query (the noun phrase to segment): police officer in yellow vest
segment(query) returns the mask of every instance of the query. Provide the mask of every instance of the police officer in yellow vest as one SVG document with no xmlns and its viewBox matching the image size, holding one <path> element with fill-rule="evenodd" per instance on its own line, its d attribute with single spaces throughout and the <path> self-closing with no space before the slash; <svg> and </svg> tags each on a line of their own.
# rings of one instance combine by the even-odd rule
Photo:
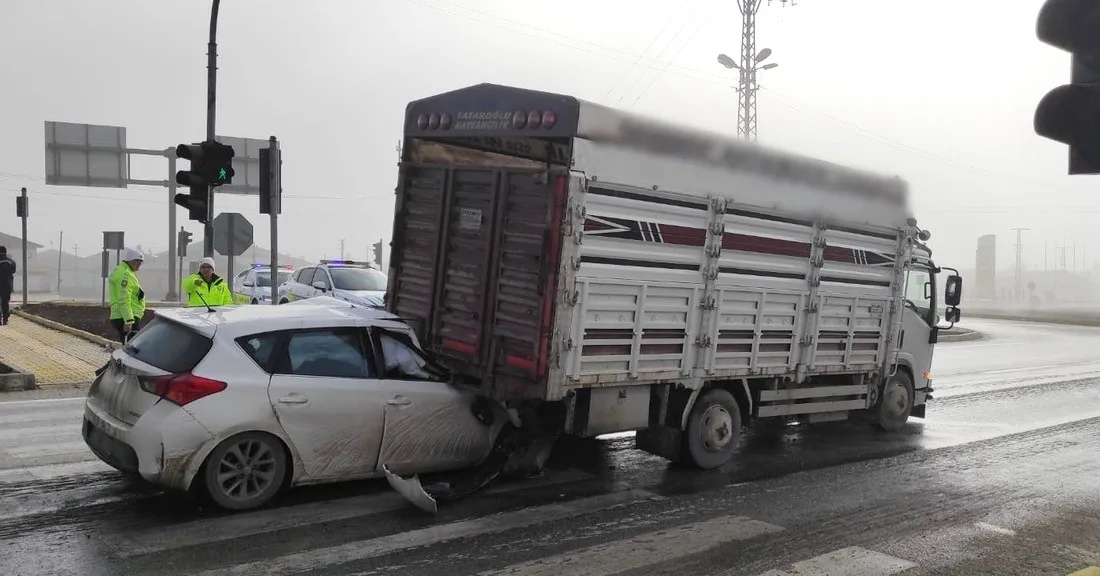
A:
<svg viewBox="0 0 1100 576">
<path fill-rule="evenodd" d="M 182 292 L 188 296 L 187 307 L 198 307 L 230 305 L 234 304 L 231 290 L 225 280 L 214 273 L 214 258 L 206 257 L 200 261 L 199 273 L 190 275 L 182 281 Z"/>
<path fill-rule="evenodd" d="M 123 253 L 122 260 L 109 277 L 110 313 L 110 321 L 112 325 L 118 332 L 120 341 L 125 342 L 132 337 L 139 330 L 146 308 L 145 294 L 141 287 L 136 273 L 140 268 L 144 259 L 143 255 L 138 249 L 126 248 Z"/>
</svg>

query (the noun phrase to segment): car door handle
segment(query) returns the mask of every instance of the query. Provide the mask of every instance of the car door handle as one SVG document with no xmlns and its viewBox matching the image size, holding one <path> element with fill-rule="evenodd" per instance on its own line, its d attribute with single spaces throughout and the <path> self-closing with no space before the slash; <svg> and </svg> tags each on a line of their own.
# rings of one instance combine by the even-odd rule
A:
<svg viewBox="0 0 1100 576">
<path fill-rule="evenodd" d="M 402 396 L 397 396 L 387 401 L 387 404 L 395 406 L 406 406 L 411 404 L 413 402 L 408 397 Z"/>
<path fill-rule="evenodd" d="M 303 396 L 293 395 L 288 395 L 290 396 L 285 396 L 278 399 L 278 402 L 286 404 L 304 404 L 308 402 L 308 398 Z"/>
</svg>

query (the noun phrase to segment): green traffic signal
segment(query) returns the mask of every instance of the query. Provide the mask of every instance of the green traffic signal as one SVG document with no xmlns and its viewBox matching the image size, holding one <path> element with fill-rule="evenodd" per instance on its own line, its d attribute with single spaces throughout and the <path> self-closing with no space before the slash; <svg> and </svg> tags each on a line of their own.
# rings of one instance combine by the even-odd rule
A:
<svg viewBox="0 0 1100 576">
<path fill-rule="evenodd" d="M 224 181 L 228 178 L 227 174 L 227 170 L 224 167 L 219 169 L 218 178 L 220 181 Z"/>
</svg>

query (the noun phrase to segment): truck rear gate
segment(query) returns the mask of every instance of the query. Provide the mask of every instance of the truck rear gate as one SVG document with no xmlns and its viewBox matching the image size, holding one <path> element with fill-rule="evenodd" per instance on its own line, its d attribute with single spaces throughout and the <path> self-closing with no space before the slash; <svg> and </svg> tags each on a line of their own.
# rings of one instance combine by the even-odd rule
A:
<svg viewBox="0 0 1100 576">
<path fill-rule="evenodd" d="M 568 188 L 568 171 L 493 166 L 471 167 L 406 162 L 402 164 L 398 190 L 387 308 L 412 323 L 425 348 L 437 354 L 448 367 L 465 376 L 480 379 L 483 392 L 499 399 L 542 398 L 545 393 L 548 351 L 557 281 L 561 220 Z"/>
</svg>

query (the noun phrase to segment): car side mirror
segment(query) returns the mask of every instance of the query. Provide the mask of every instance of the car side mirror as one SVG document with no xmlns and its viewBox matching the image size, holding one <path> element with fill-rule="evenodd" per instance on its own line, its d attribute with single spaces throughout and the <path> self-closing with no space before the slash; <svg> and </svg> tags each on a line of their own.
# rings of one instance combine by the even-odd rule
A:
<svg viewBox="0 0 1100 576">
<path fill-rule="evenodd" d="M 312 286 L 316 289 L 323 291 L 327 291 L 328 287 L 327 286 L 324 282 L 320 281 L 316 281 L 312 283 Z"/>
<path fill-rule="evenodd" d="M 945 309 L 944 319 L 948 322 L 953 326 L 956 323 L 958 323 L 961 317 L 961 310 L 954 306 L 950 306 Z"/>
<path fill-rule="evenodd" d="M 959 305 L 961 301 L 962 285 L 962 277 L 958 275 L 952 275 L 947 278 L 945 288 L 945 304 L 950 307 L 954 307 Z"/>
<path fill-rule="evenodd" d="M 253 287 L 255 286 L 254 282 L 247 280 L 246 280 L 241 283 L 245 287 Z"/>
</svg>

